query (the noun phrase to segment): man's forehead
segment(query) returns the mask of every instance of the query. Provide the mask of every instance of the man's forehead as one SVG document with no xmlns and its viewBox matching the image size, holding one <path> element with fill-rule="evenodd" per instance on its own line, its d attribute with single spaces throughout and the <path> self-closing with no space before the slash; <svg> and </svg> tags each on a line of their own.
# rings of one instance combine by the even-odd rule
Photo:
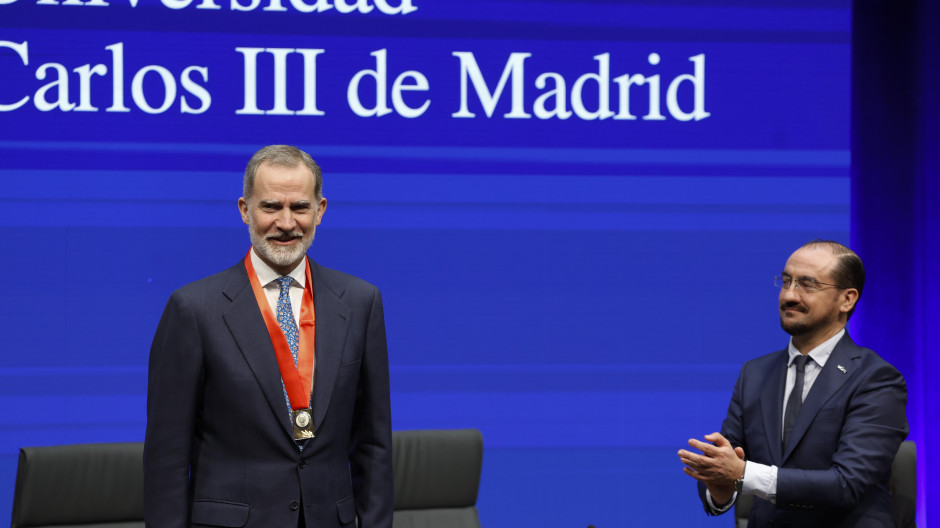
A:
<svg viewBox="0 0 940 528">
<path fill-rule="evenodd" d="M 787 261 L 784 271 L 792 275 L 805 276 L 820 278 L 824 276 L 828 277 L 830 271 L 836 263 L 836 257 L 832 252 L 825 248 L 809 247 L 804 247 L 793 253 Z"/>
<path fill-rule="evenodd" d="M 255 175 L 253 186 L 253 193 L 259 194 L 259 199 L 265 198 L 272 198 L 284 201 L 284 196 L 295 198 L 298 193 L 306 196 L 296 199 L 312 199 L 315 192 L 315 177 L 308 167 L 302 164 L 291 167 L 279 164 L 275 164 L 266 162 L 259 167 Z"/>
<path fill-rule="evenodd" d="M 308 166 L 299 161 L 294 164 L 271 161 L 265 161 L 258 166 L 255 172 L 255 180 L 272 178 L 273 177 L 282 176 L 286 174 L 303 176 L 304 178 L 309 177 L 310 181 L 315 181 L 315 176 Z"/>
</svg>

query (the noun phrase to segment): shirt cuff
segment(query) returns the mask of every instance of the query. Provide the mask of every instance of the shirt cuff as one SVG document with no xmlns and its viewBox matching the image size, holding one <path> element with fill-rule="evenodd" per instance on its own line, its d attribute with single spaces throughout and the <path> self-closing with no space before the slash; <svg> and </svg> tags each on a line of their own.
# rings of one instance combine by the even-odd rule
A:
<svg viewBox="0 0 940 528">
<path fill-rule="evenodd" d="M 748 461 L 742 487 L 742 493 L 750 494 L 775 504 L 776 502 L 776 489 L 778 469 L 776 466 L 757 463 L 752 461 Z"/>
<path fill-rule="evenodd" d="M 714 514 L 720 514 L 725 512 L 729 510 L 734 505 L 737 496 L 737 492 L 734 492 L 731 499 L 725 504 L 721 506 L 716 505 L 707 489 L 706 490 L 706 498 L 707 504 L 710 510 Z"/>
</svg>

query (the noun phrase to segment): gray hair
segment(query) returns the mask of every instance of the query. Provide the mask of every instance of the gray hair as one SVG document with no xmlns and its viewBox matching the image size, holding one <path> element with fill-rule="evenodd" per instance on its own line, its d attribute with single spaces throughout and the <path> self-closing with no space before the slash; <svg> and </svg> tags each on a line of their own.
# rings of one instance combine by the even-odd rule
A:
<svg viewBox="0 0 940 528">
<path fill-rule="evenodd" d="M 269 145 L 257 151 L 249 161 L 245 169 L 243 187 L 243 198 L 249 199 L 253 191 L 254 182 L 257 170 L 263 163 L 292 168 L 302 163 L 311 171 L 315 180 L 315 195 L 317 200 L 322 199 L 322 173 L 320 168 L 310 155 L 294 146 L 286 145 Z"/>
</svg>

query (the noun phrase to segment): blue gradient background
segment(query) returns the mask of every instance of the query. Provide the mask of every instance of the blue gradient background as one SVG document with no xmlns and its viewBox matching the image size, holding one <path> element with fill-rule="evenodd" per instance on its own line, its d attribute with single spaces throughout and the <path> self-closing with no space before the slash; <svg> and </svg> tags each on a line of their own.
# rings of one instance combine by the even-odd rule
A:
<svg viewBox="0 0 940 528">
<path fill-rule="evenodd" d="M 324 191 L 330 205 L 310 254 L 322 264 L 361 276 L 382 288 L 387 316 L 395 429 L 473 427 L 483 431 L 486 447 L 478 507 L 483 526 L 640 526 L 660 523 L 665 510 L 671 526 L 716 526 L 731 522 L 706 518 L 674 452 L 690 437 L 718 430 L 741 362 L 784 346 L 771 279 L 794 248 L 812 238 L 850 239 L 849 119 L 851 11 L 847 2 L 670 3 L 415 1 L 419 11 L 406 16 L 356 15 L 173 10 L 144 0 L 134 9 L 116 0 L 110 8 L 43 6 L 22 0 L 0 7 L 0 40 L 29 41 L 29 66 L 7 49 L 0 50 L 0 102 L 8 104 L 44 85 L 33 73 L 44 62 L 61 62 L 68 68 L 111 61 L 105 46 L 124 42 L 126 104 L 131 107 L 130 78 L 143 65 L 159 64 L 176 73 L 193 63 L 208 67 L 212 107 L 202 115 L 181 115 L 177 104 L 165 114 L 110 113 L 110 77 L 92 80 L 94 112 L 39 112 L 31 104 L 0 115 L 0 224 L 5 232 L 0 302 L 0 518 L 9 517 L 17 455 L 20 446 L 142 439 L 145 425 L 146 363 L 151 336 L 170 291 L 237 262 L 250 244 L 236 209 L 244 166 L 253 151 L 268 143 L 294 143 L 311 153 L 324 169 Z M 471 96 L 474 119 L 452 119 L 459 106 L 459 63 L 451 51 L 473 51 L 492 90 L 510 52 L 532 52 L 525 71 L 527 110 L 538 93 L 533 82 L 542 71 L 560 72 L 570 84 L 598 67 L 593 55 L 610 52 L 611 78 L 626 73 L 661 74 L 664 121 L 505 120 L 509 94 L 504 94 L 491 119 Z M 242 100 L 239 46 L 324 48 L 318 60 L 318 103 L 323 116 L 236 116 Z M 389 73 L 418 70 L 429 78 L 431 106 L 421 118 L 357 118 L 345 103 L 346 83 L 358 70 L 376 66 L 369 52 L 387 48 Z M 678 122 L 665 111 L 667 81 L 692 69 L 689 56 L 706 54 L 706 109 L 712 116 L 698 122 Z M 633 114 L 645 115 L 645 86 L 631 92 Z M 289 105 L 300 108 L 298 78 L 290 77 Z M 680 107 L 691 110 L 691 88 L 680 89 Z M 258 100 L 269 101 L 272 89 L 261 80 Z M 663 58 L 656 67 L 646 61 L 653 51 Z"/>
</svg>

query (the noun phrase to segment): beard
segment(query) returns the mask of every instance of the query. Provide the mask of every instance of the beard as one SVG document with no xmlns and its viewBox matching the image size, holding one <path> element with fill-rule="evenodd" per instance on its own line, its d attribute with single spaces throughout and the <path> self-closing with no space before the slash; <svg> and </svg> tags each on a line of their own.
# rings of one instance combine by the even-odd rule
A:
<svg viewBox="0 0 940 528">
<path fill-rule="evenodd" d="M 804 322 L 787 321 L 781 316 L 780 323 L 781 328 L 788 334 L 792 336 L 799 336 L 807 333 L 813 330 L 812 326 Z"/>
<path fill-rule="evenodd" d="M 315 236 L 315 226 L 305 235 L 299 231 L 293 231 L 262 235 L 257 233 L 250 224 L 248 228 L 252 245 L 264 261 L 270 262 L 278 266 L 285 267 L 299 262 L 305 255 L 312 243 Z M 269 239 L 283 239 L 285 238 L 301 238 L 301 243 L 291 247 L 283 247 L 272 244 Z"/>
<path fill-rule="evenodd" d="M 780 309 L 780 326 L 786 333 L 792 336 L 798 336 L 809 333 L 818 326 L 815 321 L 806 321 L 806 317 L 807 310 L 797 304 L 781 304 Z M 798 308 L 804 315 L 801 321 L 786 319 L 784 312 L 784 308 Z"/>
</svg>

